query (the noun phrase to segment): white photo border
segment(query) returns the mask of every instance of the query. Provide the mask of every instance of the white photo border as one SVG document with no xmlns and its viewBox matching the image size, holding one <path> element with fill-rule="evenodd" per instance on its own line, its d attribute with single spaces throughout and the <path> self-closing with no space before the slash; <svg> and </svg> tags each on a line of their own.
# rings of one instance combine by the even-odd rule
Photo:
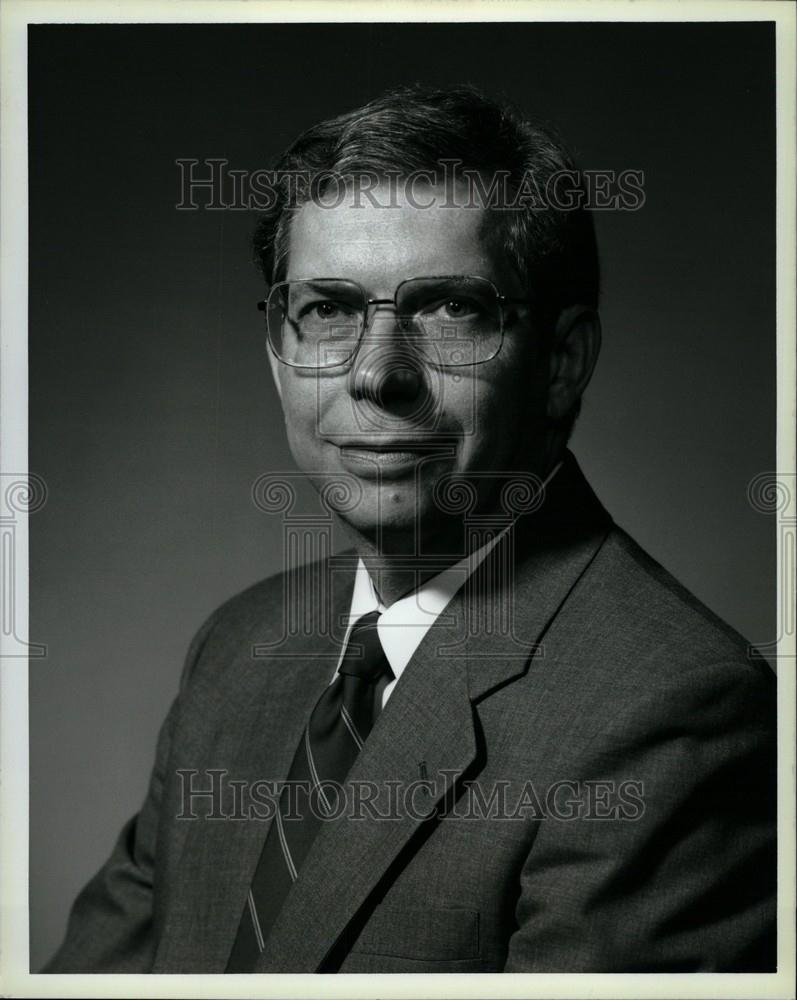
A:
<svg viewBox="0 0 797 1000">
<path fill-rule="evenodd" d="M 486 21 L 594 22 L 682 22 L 772 21 L 776 24 L 777 110 L 777 477 L 795 477 L 795 92 L 795 8 L 791 3 L 750 0 L 418 0 L 374 2 L 370 0 L 128 0 L 5 0 L 0 9 L 0 110 L 0 460 L 3 472 L 27 476 L 27 248 L 27 26 L 45 23 L 194 23 Z M 492 974 L 331 976 L 47 975 L 29 973 L 28 836 L 28 673 L 25 659 L 0 661 L 0 995 L 24 997 L 196 997 L 408 997 L 690 997 L 793 998 L 795 971 L 795 636 L 783 619 L 795 605 L 795 554 L 778 545 L 779 612 L 778 686 L 779 734 L 778 798 L 779 838 L 778 973 L 768 974 Z M 18 630 L 27 636 L 28 606 L 27 520 L 23 513 L 16 522 L 16 569 L 6 599 L 14 602 Z"/>
</svg>

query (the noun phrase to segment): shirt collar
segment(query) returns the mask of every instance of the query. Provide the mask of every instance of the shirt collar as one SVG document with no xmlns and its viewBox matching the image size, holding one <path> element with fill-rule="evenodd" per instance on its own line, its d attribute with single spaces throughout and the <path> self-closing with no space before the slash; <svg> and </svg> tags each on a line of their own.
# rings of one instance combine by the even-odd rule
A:
<svg viewBox="0 0 797 1000">
<path fill-rule="evenodd" d="M 387 659 L 397 681 L 425 635 L 457 592 L 487 556 L 510 526 L 508 526 L 479 548 L 455 564 L 424 582 L 419 588 L 399 599 L 386 608 L 377 595 L 370 576 L 361 558 L 358 562 L 350 607 L 349 622 L 346 638 L 354 624 L 365 615 L 375 611 L 381 612 L 376 628 Z M 543 488 L 548 484 L 561 466 L 560 461 L 545 479 Z M 384 693 L 388 696 L 394 685 L 393 680 Z"/>
</svg>

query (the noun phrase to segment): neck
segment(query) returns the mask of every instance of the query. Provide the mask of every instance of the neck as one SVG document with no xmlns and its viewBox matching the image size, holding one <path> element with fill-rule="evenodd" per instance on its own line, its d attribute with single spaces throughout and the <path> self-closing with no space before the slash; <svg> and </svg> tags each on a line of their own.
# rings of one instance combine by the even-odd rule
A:
<svg viewBox="0 0 797 1000">
<path fill-rule="evenodd" d="M 373 538 L 347 525 L 345 530 L 351 536 L 356 550 L 367 569 L 380 600 L 387 606 L 419 587 L 426 581 L 462 559 L 467 554 L 463 551 L 461 523 L 456 533 L 443 530 L 436 530 L 433 537 L 423 539 L 422 544 L 418 546 L 413 532 L 386 536 L 382 533 L 378 546 Z"/>
<path fill-rule="evenodd" d="M 436 523 L 430 531 L 416 535 L 415 530 L 390 532 L 381 531 L 378 536 L 363 532 L 344 522 L 344 528 L 352 539 L 355 548 L 367 569 L 381 601 L 387 606 L 421 586 L 425 582 L 481 547 L 483 541 L 476 536 L 468 540 L 463 530 L 462 516 Z M 545 453 L 536 464 L 537 475 L 544 480 L 557 465 L 565 452 L 566 438 L 550 435 Z"/>
</svg>

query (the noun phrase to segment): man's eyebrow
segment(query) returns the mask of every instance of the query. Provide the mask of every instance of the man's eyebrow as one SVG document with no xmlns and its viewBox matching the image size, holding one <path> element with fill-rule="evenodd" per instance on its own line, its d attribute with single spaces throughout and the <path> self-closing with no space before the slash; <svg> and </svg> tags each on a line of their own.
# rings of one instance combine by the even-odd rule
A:
<svg viewBox="0 0 797 1000">
<path fill-rule="evenodd" d="M 315 292 L 322 293 L 337 285 L 341 286 L 342 291 L 345 284 L 352 280 L 340 277 L 331 277 L 329 278 L 303 279 L 294 279 L 294 281 L 301 282 L 302 287 Z"/>
</svg>

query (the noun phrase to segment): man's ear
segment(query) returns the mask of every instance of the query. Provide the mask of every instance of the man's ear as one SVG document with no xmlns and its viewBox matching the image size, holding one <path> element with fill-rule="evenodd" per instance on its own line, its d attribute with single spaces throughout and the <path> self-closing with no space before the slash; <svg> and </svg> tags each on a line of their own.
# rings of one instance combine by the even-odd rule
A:
<svg viewBox="0 0 797 1000">
<path fill-rule="evenodd" d="M 599 354 L 601 343 L 601 326 L 597 311 L 591 307 L 572 305 L 562 310 L 557 321 L 550 349 L 550 373 L 548 393 L 547 414 L 551 419 L 561 419 L 573 410 L 590 381 Z"/>
</svg>

